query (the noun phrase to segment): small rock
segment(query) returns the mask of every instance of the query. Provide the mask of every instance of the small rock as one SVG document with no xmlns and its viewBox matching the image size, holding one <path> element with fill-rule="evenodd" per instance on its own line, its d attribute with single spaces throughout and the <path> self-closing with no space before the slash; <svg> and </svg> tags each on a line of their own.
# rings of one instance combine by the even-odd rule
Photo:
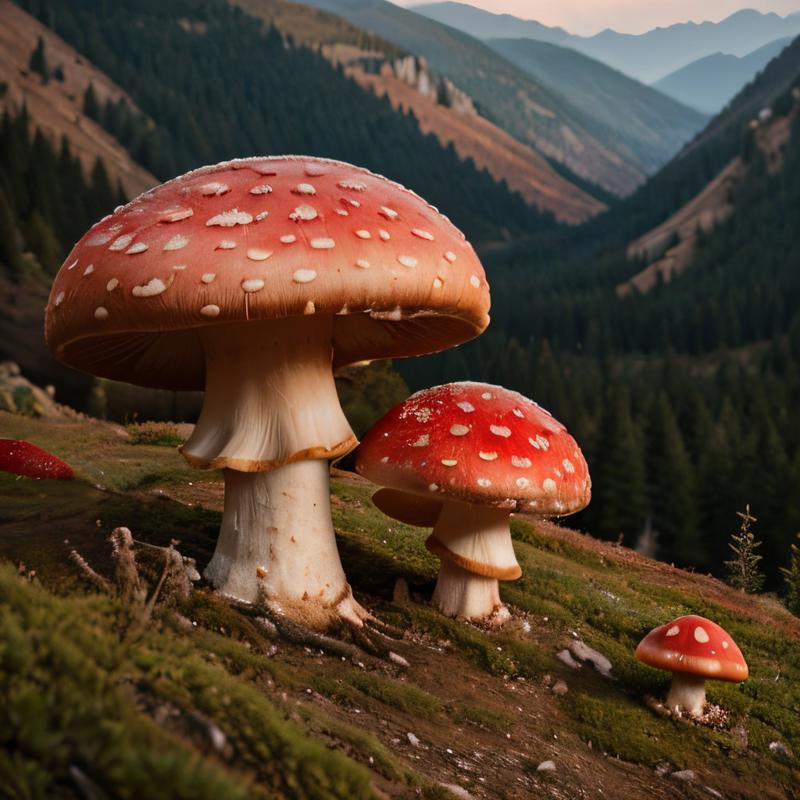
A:
<svg viewBox="0 0 800 800">
<path fill-rule="evenodd" d="M 404 604 L 410 602 L 410 594 L 408 584 L 405 578 L 399 577 L 395 583 L 393 591 L 393 602 L 396 604 Z"/>
<path fill-rule="evenodd" d="M 412 746 L 416 747 L 420 746 L 420 741 L 418 737 L 412 732 L 408 732 L 406 735 L 409 742 Z"/>
<path fill-rule="evenodd" d="M 575 660 L 569 650 L 565 649 L 557 653 L 557 658 L 563 663 L 567 666 L 573 669 L 580 669 L 581 665 Z"/>
<path fill-rule="evenodd" d="M 598 651 L 584 643 L 581 639 L 572 642 L 569 649 L 572 655 L 580 661 L 590 661 L 598 673 L 605 677 L 610 678 L 611 674 L 612 664 L 608 658 Z"/>
<path fill-rule="evenodd" d="M 668 761 L 659 761 L 655 766 L 655 772 L 658 777 L 663 777 L 672 771 L 673 767 Z"/>
<path fill-rule="evenodd" d="M 556 766 L 553 760 L 547 760 L 540 763 L 537 767 L 537 772 L 551 772 L 556 770 Z"/>
<path fill-rule="evenodd" d="M 693 770 L 689 769 L 673 772 L 669 776 L 675 779 L 687 782 L 692 782 L 696 780 L 696 776 Z"/>
<path fill-rule="evenodd" d="M 410 666 L 409 662 L 405 658 L 394 652 L 390 650 L 389 655 L 389 660 L 398 665 L 407 668 Z"/>
<path fill-rule="evenodd" d="M 710 794 L 715 797 L 720 798 L 724 798 L 723 794 L 717 790 L 709 786 L 705 786 L 704 789 Z"/>
<path fill-rule="evenodd" d="M 769 743 L 768 748 L 771 753 L 781 758 L 788 760 L 792 760 L 794 756 L 791 750 L 782 742 L 777 740 Z"/>
<path fill-rule="evenodd" d="M 207 732 L 212 745 L 217 752 L 222 753 L 224 752 L 227 746 L 227 739 L 223 731 L 213 722 L 209 722 L 207 728 Z"/>
<path fill-rule="evenodd" d="M 474 796 L 465 789 L 457 784 L 441 783 L 440 786 L 445 789 L 451 794 L 460 800 L 474 800 Z"/>
<path fill-rule="evenodd" d="M 561 696 L 565 695 L 568 691 L 568 686 L 565 681 L 560 679 L 552 686 L 551 690 L 555 695 Z"/>
</svg>

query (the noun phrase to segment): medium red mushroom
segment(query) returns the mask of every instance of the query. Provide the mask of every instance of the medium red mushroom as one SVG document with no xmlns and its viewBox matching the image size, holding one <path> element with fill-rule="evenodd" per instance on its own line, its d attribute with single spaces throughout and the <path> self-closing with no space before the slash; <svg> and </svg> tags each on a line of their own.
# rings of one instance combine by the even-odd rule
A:
<svg viewBox="0 0 800 800">
<path fill-rule="evenodd" d="M 514 580 L 521 575 L 510 537 L 509 514 L 518 510 L 544 516 L 561 516 L 578 511 L 590 501 L 590 482 L 587 465 L 577 444 L 562 425 L 537 404 L 519 394 L 500 387 L 476 383 L 453 383 L 418 392 L 389 411 L 368 433 L 357 450 L 356 471 L 383 487 L 372 497 L 377 507 L 389 516 L 412 525 L 435 527 L 425 546 L 442 560 L 433 601 L 448 616 L 502 623 L 509 615 L 499 596 L 498 580 Z"/>
<path fill-rule="evenodd" d="M 68 480 L 74 478 L 74 473 L 69 464 L 45 450 L 27 441 L 10 439 L 0 439 L 0 470 L 21 476 L 39 479 L 45 479 Z"/>
<path fill-rule="evenodd" d="M 275 608 L 311 627 L 323 627 L 338 617 L 359 624 L 365 613 L 354 600 L 338 556 L 330 514 L 328 459 L 344 455 L 358 443 L 339 405 L 331 368 L 364 360 L 417 355 L 445 349 L 478 335 L 488 324 L 488 288 L 480 262 L 463 235 L 435 209 L 398 184 L 348 164 L 314 158 L 280 157 L 236 160 L 188 173 L 148 192 L 95 225 L 74 248 L 54 281 L 46 316 L 48 346 L 67 364 L 102 377 L 158 388 L 206 390 L 203 408 L 194 432 L 181 451 L 193 467 L 224 469 L 226 488 L 225 509 L 217 549 L 204 574 L 223 594 L 253 602 L 262 592 Z"/>
<path fill-rule="evenodd" d="M 709 679 L 737 682 L 746 680 L 749 673 L 748 666 L 740 650 L 729 634 L 717 624 L 701 616 L 687 615 L 660 626 L 646 635 L 636 648 L 635 654 L 638 659 L 649 666 L 672 672 L 672 680 L 666 703 L 670 710 L 695 716 L 701 715 L 706 702 L 705 681 Z"/>
</svg>

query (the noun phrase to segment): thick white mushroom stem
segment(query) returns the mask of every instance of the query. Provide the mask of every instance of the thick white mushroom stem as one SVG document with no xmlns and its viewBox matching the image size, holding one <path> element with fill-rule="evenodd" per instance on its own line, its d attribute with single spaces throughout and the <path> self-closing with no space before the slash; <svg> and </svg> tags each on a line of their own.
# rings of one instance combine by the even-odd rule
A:
<svg viewBox="0 0 800 800">
<path fill-rule="evenodd" d="M 697 716 L 702 714 L 706 702 L 705 683 L 706 678 L 688 673 L 674 672 L 669 692 L 666 701 L 666 705 L 670 710 Z"/>
<path fill-rule="evenodd" d="M 306 316 L 274 320 L 228 323 L 202 328 L 200 332 L 206 356 L 206 385 L 202 412 L 192 435 L 181 451 L 191 465 L 203 468 L 230 468 L 246 472 L 267 471 L 295 461 L 312 458 L 335 458 L 348 452 L 358 443 L 340 407 L 332 372 L 332 338 L 333 318 L 329 316 Z"/>
<path fill-rule="evenodd" d="M 448 502 L 443 505 L 432 534 L 427 543 L 429 549 L 440 557 L 442 562 L 433 597 L 434 604 L 444 615 L 478 621 L 490 621 L 494 624 L 502 624 L 511 616 L 500 599 L 498 579 L 508 580 L 518 578 L 521 572 L 515 557 L 510 535 L 508 511 L 455 502 Z"/>
<path fill-rule="evenodd" d="M 225 501 L 222 525 L 215 553 L 204 574 L 222 594 L 247 602 L 266 601 L 274 612 L 282 614 L 310 628 L 323 629 L 338 619 L 344 619 L 360 627 L 367 615 L 354 599 L 339 559 L 330 513 L 329 473 L 327 461 L 315 459 L 297 462 L 269 472 L 245 473 L 229 469 L 225 470 Z"/>
</svg>

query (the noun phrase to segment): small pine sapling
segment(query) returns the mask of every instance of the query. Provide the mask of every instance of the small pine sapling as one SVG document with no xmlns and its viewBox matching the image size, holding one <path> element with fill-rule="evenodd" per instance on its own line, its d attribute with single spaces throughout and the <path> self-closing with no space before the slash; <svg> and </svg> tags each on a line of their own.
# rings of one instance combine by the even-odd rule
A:
<svg viewBox="0 0 800 800">
<path fill-rule="evenodd" d="M 786 590 L 786 604 L 789 610 L 797 616 L 800 616 L 800 544 L 791 544 L 790 549 L 790 559 L 788 567 L 782 567 L 781 571 L 784 577 L 784 581 Z M 800 542 L 800 532 L 797 535 L 798 542 Z"/>
<path fill-rule="evenodd" d="M 755 551 L 761 546 L 761 542 L 756 540 L 751 528 L 752 523 L 757 522 L 757 518 L 750 514 L 750 508 L 748 503 L 745 512 L 736 512 L 741 520 L 740 529 L 732 535 L 729 545 L 734 554 L 734 558 L 724 562 L 728 575 L 728 583 L 745 593 L 752 594 L 759 592 L 764 582 L 764 575 L 757 566 L 763 557 Z"/>
</svg>

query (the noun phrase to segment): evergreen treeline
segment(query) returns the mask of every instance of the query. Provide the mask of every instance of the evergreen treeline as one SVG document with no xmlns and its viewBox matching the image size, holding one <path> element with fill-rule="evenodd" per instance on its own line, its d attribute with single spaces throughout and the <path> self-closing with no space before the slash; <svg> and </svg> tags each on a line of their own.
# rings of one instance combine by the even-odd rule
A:
<svg viewBox="0 0 800 800">
<path fill-rule="evenodd" d="M 18 274 L 31 264 L 23 255 L 29 251 L 46 272 L 54 274 L 71 246 L 94 222 L 125 200 L 121 187 L 113 187 L 102 161 L 97 158 L 89 176 L 85 176 L 80 161 L 71 151 L 65 138 L 57 149 L 38 128 L 34 133 L 25 107 L 14 117 L 6 111 L 0 120 L 0 266 Z"/>
<path fill-rule="evenodd" d="M 490 263 L 494 323 L 484 337 L 436 357 L 396 363 L 412 388 L 465 378 L 487 380 L 520 390 L 552 410 L 576 436 L 588 458 L 594 482 L 594 501 L 574 522 L 593 534 L 616 540 L 622 534 L 627 544 L 656 544 L 659 558 L 723 575 L 729 538 L 737 523 L 736 513 L 749 503 L 757 522 L 768 586 L 777 587 L 779 568 L 787 565 L 790 544 L 800 527 L 800 298 L 800 146 L 800 116 L 797 112 L 781 170 L 772 175 L 758 150 L 751 154 L 748 175 L 738 188 L 733 217 L 700 240 L 693 266 L 684 273 L 642 295 L 618 298 L 613 288 L 641 268 L 618 253 L 590 261 L 576 261 L 576 248 L 559 257 L 552 243 L 507 262 Z M 774 107 L 786 107 L 785 96 Z"/>
<path fill-rule="evenodd" d="M 401 182 L 449 213 L 474 241 L 493 239 L 512 233 L 554 227 L 553 217 L 538 212 L 469 161 L 461 162 L 452 146 L 443 147 L 434 135 L 422 135 L 415 117 L 392 110 L 389 100 L 367 93 L 313 50 L 298 46 L 224 0 L 122 0 L 110 4 L 100 0 L 20 0 L 21 5 L 49 26 L 125 89 L 148 118 L 144 119 L 123 102 L 98 107 L 95 97 L 83 98 L 88 112 L 113 132 L 130 149 L 135 159 L 163 180 L 199 166 L 234 157 L 287 153 L 307 153 L 354 162 Z"/>
</svg>

